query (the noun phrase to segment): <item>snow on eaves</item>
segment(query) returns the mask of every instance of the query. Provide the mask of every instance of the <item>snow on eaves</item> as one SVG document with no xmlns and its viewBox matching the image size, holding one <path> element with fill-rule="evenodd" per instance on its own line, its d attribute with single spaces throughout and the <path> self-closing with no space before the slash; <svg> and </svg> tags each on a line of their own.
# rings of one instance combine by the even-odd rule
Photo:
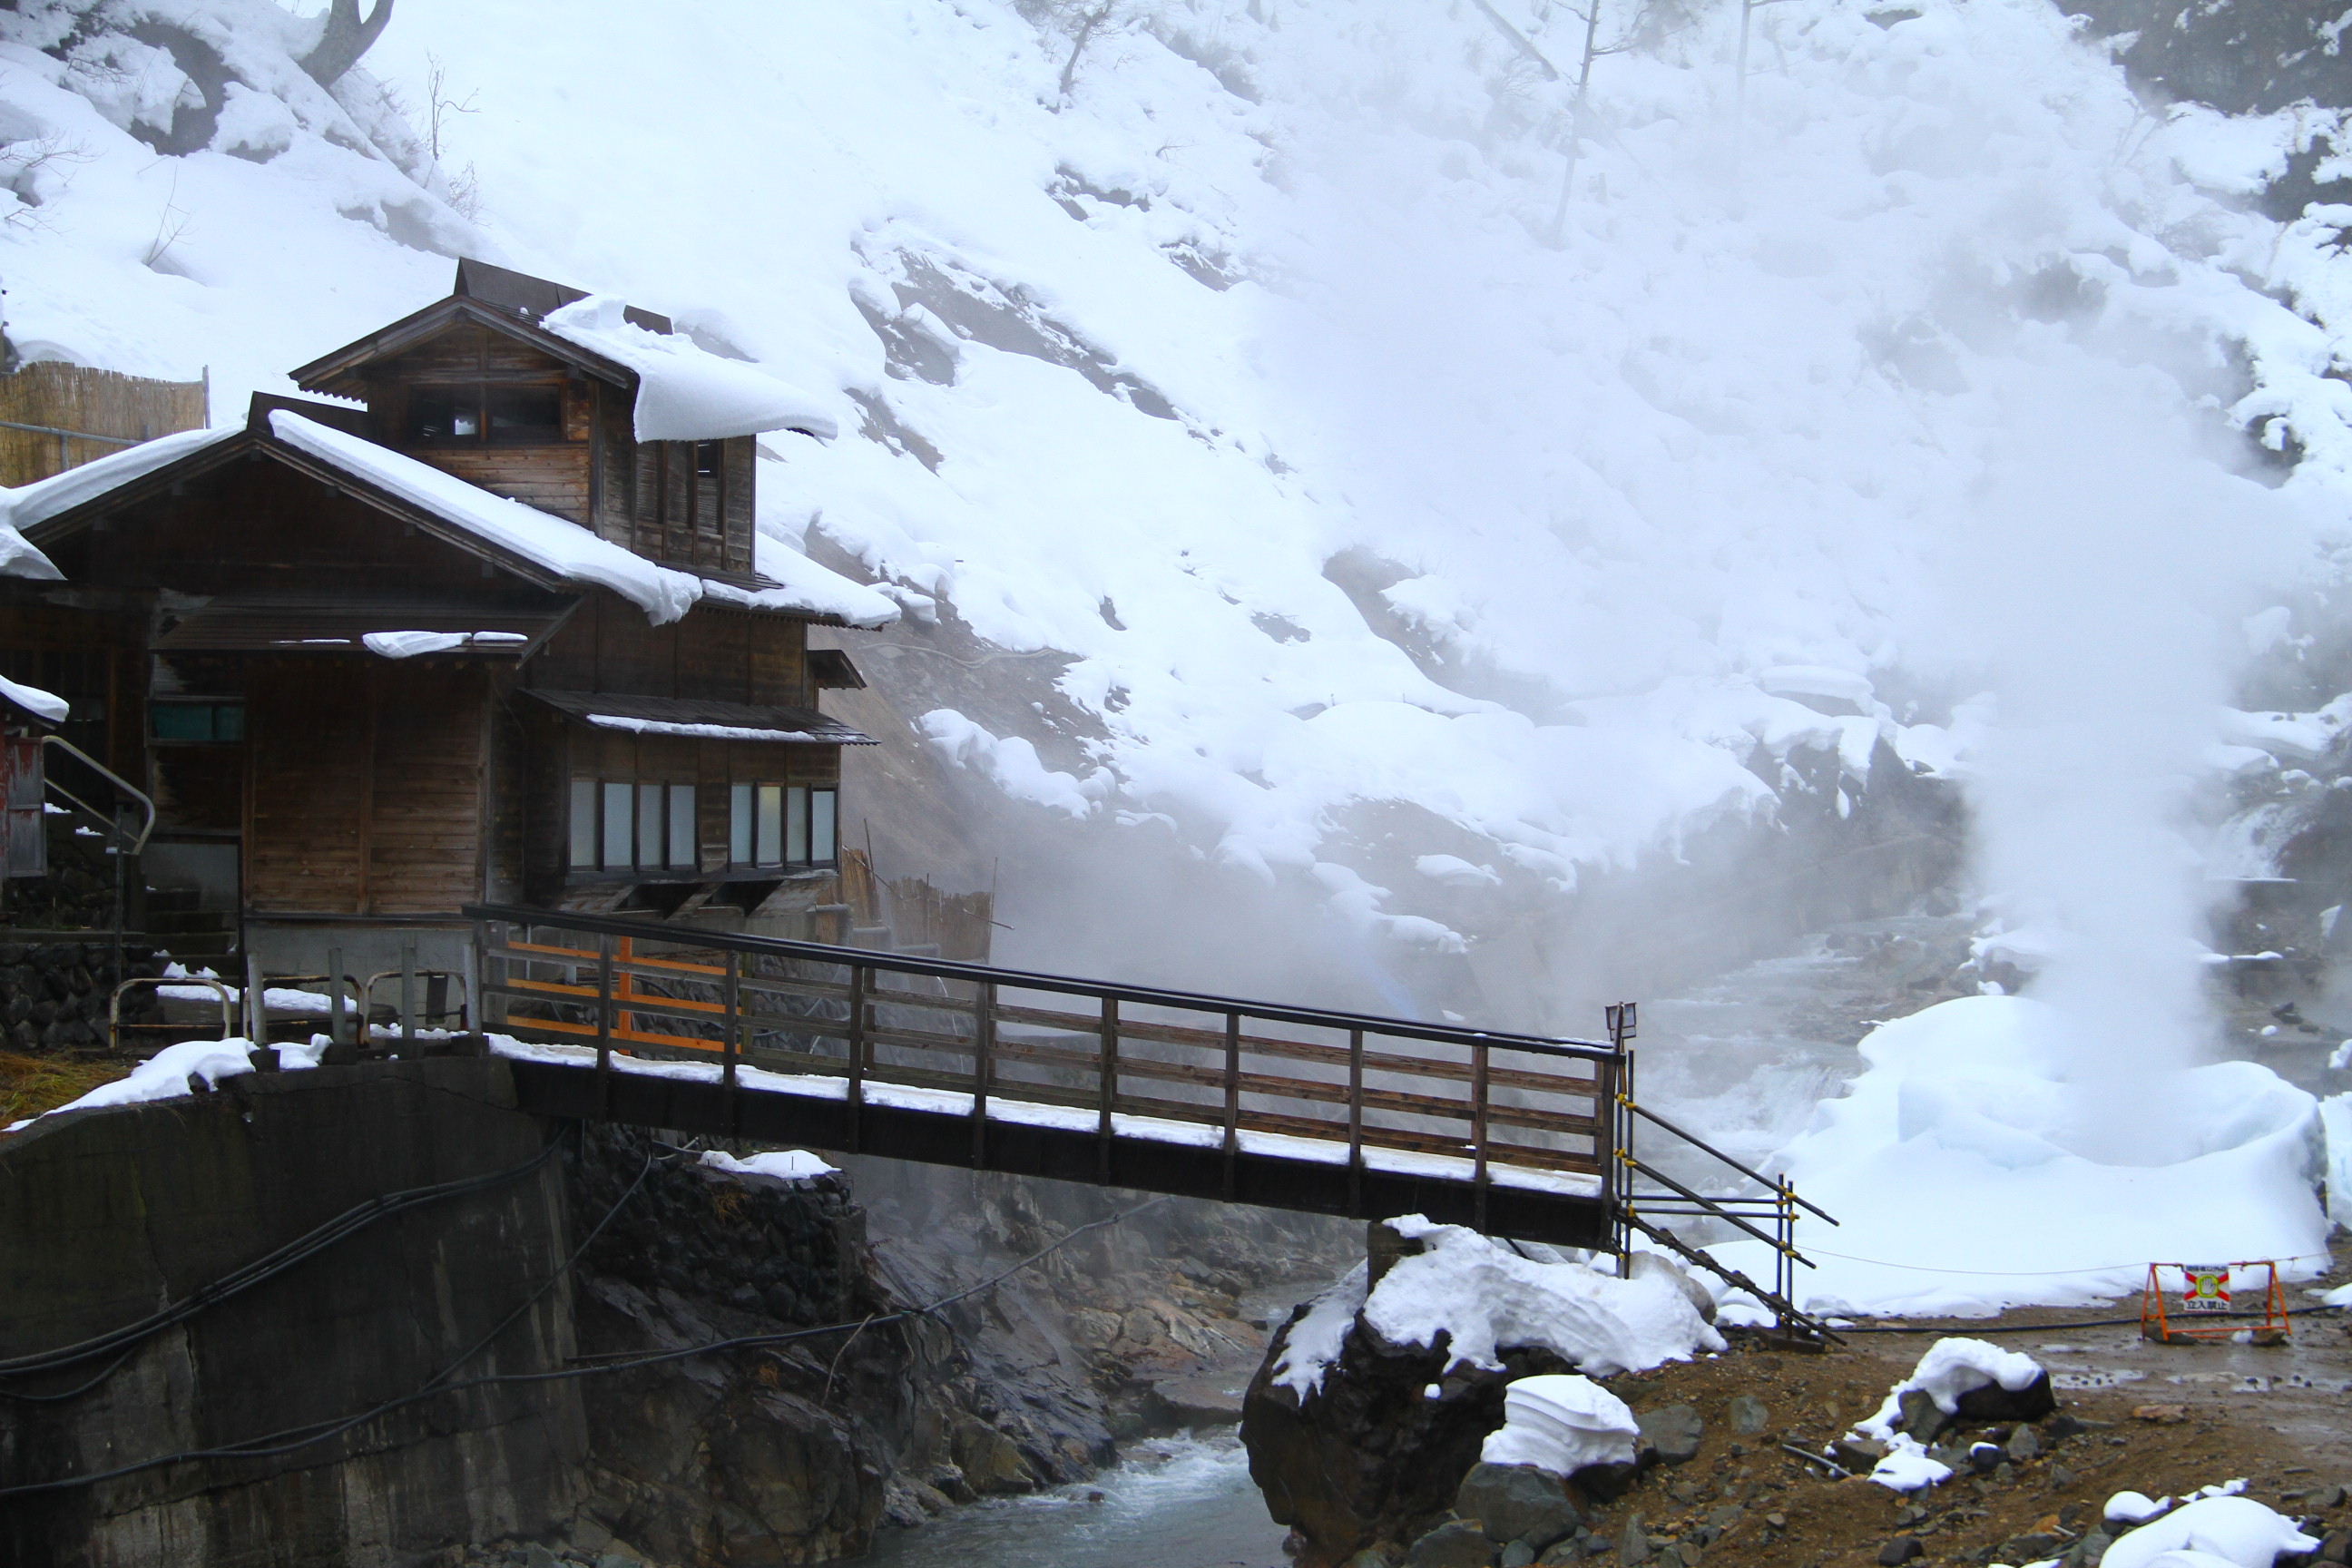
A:
<svg viewBox="0 0 2352 1568">
<path fill-rule="evenodd" d="M 12 536 L 205 447 L 243 434 L 241 426 L 176 433 L 143 442 L 6 493 L 0 505 L 0 516 Z M 19 537 L 13 539 L 20 551 L 8 550 L 9 540 L 0 538 L 0 569 L 8 574 L 57 580 L 62 576 L 40 552 Z"/>
<path fill-rule="evenodd" d="M 547 314 L 540 323 L 549 331 L 635 373 L 639 379 L 633 413 L 637 440 L 709 440 L 794 428 L 828 440 L 837 435 L 837 423 L 815 400 L 755 368 L 709 353 L 683 334 L 658 334 L 624 320 L 625 302 L 611 296 L 592 296 Z"/>
<path fill-rule="evenodd" d="M 0 698 L 52 723 L 63 723 L 70 711 L 67 700 L 48 692 L 0 677 Z"/>
<path fill-rule="evenodd" d="M 776 582 L 779 587 L 753 590 L 718 581 L 705 580 L 704 596 L 713 604 L 759 610 L 783 610 L 833 616 L 851 626 L 871 629 L 896 623 L 901 613 L 898 603 L 873 588 L 853 582 L 763 533 L 754 539 L 757 573 Z"/>
<path fill-rule="evenodd" d="M 839 618 L 856 626 L 879 626 L 896 617 L 897 606 L 880 595 L 797 556 L 793 580 L 776 589 L 748 590 L 659 565 L 568 521 L 493 494 L 414 458 L 282 409 L 270 415 L 270 431 L 280 441 L 383 489 L 462 529 L 523 557 L 567 580 L 606 587 L 639 605 L 656 625 L 676 621 L 698 602 Z"/>
<path fill-rule="evenodd" d="M 374 484 L 447 521 L 569 580 L 605 587 L 637 604 L 656 625 L 677 621 L 702 596 L 702 581 L 693 574 L 659 566 L 572 522 L 491 493 L 417 460 L 282 409 L 268 416 L 272 434 L 289 446 Z"/>
</svg>

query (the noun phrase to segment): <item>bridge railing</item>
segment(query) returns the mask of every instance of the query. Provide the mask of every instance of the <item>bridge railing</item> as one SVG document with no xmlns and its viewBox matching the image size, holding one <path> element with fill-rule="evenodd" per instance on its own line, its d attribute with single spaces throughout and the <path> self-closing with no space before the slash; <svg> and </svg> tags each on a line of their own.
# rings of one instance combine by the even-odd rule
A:
<svg viewBox="0 0 2352 1568">
<path fill-rule="evenodd" d="M 746 1069 L 838 1079 L 852 1107 L 876 1103 L 969 1115 L 979 1165 L 993 1122 L 1028 1121 L 1094 1131 L 1107 1173 L 1114 1139 L 1135 1138 L 1346 1161 L 1352 1173 L 1372 1168 L 1473 1183 L 1481 1198 L 1496 1176 L 1518 1185 L 1566 1178 L 1606 1204 L 1621 1176 L 1612 1142 L 1622 1050 L 1605 1043 L 1517 1035 L 1013 971 L 959 962 L 679 927 L 644 920 L 486 906 L 472 909 L 485 1028 L 523 1038 L 591 1047 L 607 1075 L 614 1054 L 714 1062 L 730 1089 Z"/>
</svg>

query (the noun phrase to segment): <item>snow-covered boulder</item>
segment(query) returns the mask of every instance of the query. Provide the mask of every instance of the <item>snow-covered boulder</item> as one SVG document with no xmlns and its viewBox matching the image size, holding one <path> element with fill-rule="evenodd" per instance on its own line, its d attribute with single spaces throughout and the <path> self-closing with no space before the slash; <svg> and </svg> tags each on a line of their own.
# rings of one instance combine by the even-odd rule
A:
<svg viewBox="0 0 2352 1568">
<path fill-rule="evenodd" d="M 2299 1531 L 2294 1522 L 2252 1499 L 2237 1496 L 2204 1498 L 2170 1511 L 2116 1541 L 2105 1552 L 2102 1568 L 2205 1568 L 2205 1561 L 2217 1561 L 2232 1568 L 2271 1568 L 2280 1554 L 2315 1552 L 2323 1542 Z"/>
<path fill-rule="evenodd" d="M 1587 1379 L 1642 1369 L 1724 1345 L 1667 1271 L 1622 1280 L 1576 1262 L 1539 1262 L 1466 1229 L 1408 1216 L 1377 1226 L 1376 1258 L 1298 1310 L 1276 1336 L 1244 1399 L 1242 1436 L 1272 1517 L 1300 1531 L 1315 1561 L 1338 1563 L 1373 1542 L 1411 1542 L 1444 1515 L 1467 1473 L 1482 1460 L 1588 1468 L 1631 1464 L 1634 1450 L 1608 1433 L 1632 1425 L 1630 1411 Z"/>
<path fill-rule="evenodd" d="M 2047 1372 L 2032 1357 L 1971 1338 L 1949 1337 L 1939 1339 L 1922 1357 L 1910 1378 L 1893 1385 L 1878 1411 L 1856 1426 L 1859 1432 L 1884 1441 L 1901 1434 L 1921 1442 L 1931 1440 L 1944 1428 L 1958 1422 L 2032 1421 L 2053 1413 L 2057 1406 Z"/>
</svg>

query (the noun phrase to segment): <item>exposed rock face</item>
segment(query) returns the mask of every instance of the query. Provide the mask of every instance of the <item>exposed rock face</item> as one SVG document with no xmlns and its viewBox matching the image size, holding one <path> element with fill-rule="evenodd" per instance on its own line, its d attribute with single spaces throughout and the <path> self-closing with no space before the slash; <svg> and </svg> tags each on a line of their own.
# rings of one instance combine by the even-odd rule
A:
<svg viewBox="0 0 2352 1568">
<path fill-rule="evenodd" d="M 1443 1335 L 1430 1347 L 1391 1345 L 1359 1319 L 1317 1390 L 1305 1396 L 1272 1379 L 1287 1336 L 1307 1312 L 1302 1306 L 1286 1324 L 1245 1394 L 1242 1433 L 1253 1475 L 1276 1521 L 1292 1526 L 1302 1546 L 1301 1568 L 1328 1568 L 1376 1543 L 1415 1542 L 1444 1516 L 1475 1466 L 1486 1436 L 1503 1425 L 1506 1385 L 1519 1377 L 1573 1370 L 1561 1357 L 1545 1349 L 1506 1349 L 1497 1372 L 1463 1366 L 1448 1373 L 1449 1341 Z"/>
<path fill-rule="evenodd" d="M 592 1497 L 585 1511 L 597 1526 L 666 1562 L 719 1561 L 757 1568 L 862 1555 L 890 1502 L 892 1477 L 902 1468 L 927 1477 L 939 1466 L 954 1424 L 979 1425 L 940 1397 L 953 1348 L 936 1329 L 894 1324 L 740 1352 L 668 1363 L 584 1380 Z M 713 1172 L 692 1163 L 657 1163 L 584 1258 L 575 1309 L 583 1356 L 616 1355 L 884 1316 L 899 1305 L 872 1280 L 861 1212 L 835 1177 L 803 1183 Z M 594 1225 L 642 1169 L 650 1141 L 626 1129 L 587 1129 L 587 1150 L 572 1168 L 576 1223 Z"/>
</svg>

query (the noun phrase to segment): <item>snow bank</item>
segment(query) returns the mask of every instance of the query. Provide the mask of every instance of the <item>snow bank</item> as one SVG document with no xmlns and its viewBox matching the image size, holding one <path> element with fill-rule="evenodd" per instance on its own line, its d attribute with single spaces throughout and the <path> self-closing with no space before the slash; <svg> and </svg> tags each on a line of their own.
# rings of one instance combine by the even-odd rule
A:
<svg viewBox="0 0 2352 1568">
<path fill-rule="evenodd" d="M 1535 1262 L 1465 1227 L 1436 1225 L 1416 1215 L 1388 1222 L 1425 1250 L 1395 1262 L 1367 1297 L 1360 1268 L 1319 1299 L 1291 1332 L 1274 1380 L 1304 1395 L 1318 1387 L 1356 1317 L 1393 1345 L 1433 1345 L 1441 1332 L 1449 1337 L 1449 1363 L 1496 1370 L 1498 1349 L 1548 1347 L 1586 1373 L 1602 1377 L 1687 1358 L 1697 1350 L 1722 1350 L 1726 1342 L 1706 1322 L 1673 1280 L 1661 1274 L 1624 1281 L 1579 1264 Z"/>
<path fill-rule="evenodd" d="M 1927 1392 L 1945 1415 L 1955 1414 L 1961 1395 L 1976 1388 L 1995 1385 L 2012 1392 L 2023 1390 L 2043 1375 L 2043 1368 L 2028 1354 L 2005 1350 L 1979 1339 L 1940 1338 L 1922 1357 L 1909 1378 L 1894 1385 L 1878 1411 L 1856 1428 L 1863 1434 L 1884 1440 L 1892 1438 L 1900 1417 L 1901 1396 L 1915 1390 Z"/>
<path fill-rule="evenodd" d="M 2204 1553 L 2235 1568 L 2271 1568 L 2279 1554 L 2316 1551 L 2322 1542 L 2299 1531 L 2293 1522 L 2256 1500 L 2238 1496 L 2208 1497 L 2175 1510 L 2115 1541 L 2103 1560 L 2103 1568 L 2153 1568 L 2170 1554 Z"/>
<path fill-rule="evenodd" d="M 69 714 L 69 705 L 67 700 L 49 692 L 0 677 L 0 696 L 54 724 L 63 722 Z"/>
<path fill-rule="evenodd" d="M 1985 996 L 1953 1000 L 1875 1029 L 1859 1047 L 1866 1068 L 1843 1098 L 1821 1104 L 1811 1129 L 1775 1158 L 1804 1194 L 1843 1222 L 1841 1229 L 1801 1217 L 1796 1244 L 1816 1265 L 1797 1291 L 1816 1311 L 1986 1315 L 2015 1304 L 2083 1305 L 2138 1289 L 2148 1262 L 2202 1258 L 2280 1259 L 2284 1278 L 2311 1277 L 2329 1228 L 2311 1184 L 2321 1155 L 2317 1101 L 2263 1067 L 2234 1060 L 2171 1073 L 2149 1071 L 2122 1085 L 2104 1078 L 2072 1079 L 2058 1013 L 2029 998 Z M 2128 1164 L 2083 1137 L 2084 1125 L 2114 1127 L 2119 1116 L 2141 1130 Z M 1711 1249 L 1741 1268 L 1769 1268 L 1759 1245 L 1738 1241 Z"/>
<path fill-rule="evenodd" d="M 540 323 L 550 331 L 636 374 L 639 382 L 633 412 L 637 440 L 706 441 L 792 428 L 831 440 L 838 434 L 836 421 L 812 398 L 747 364 L 724 359 L 702 349 L 683 333 L 658 334 L 625 320 L 625 302 L 614 297 L 591 296 L 547 314 Z"/>
<path fill-rule="evenodd" d="M 1565 1478 L 1590 1465 L 1631 1462 L 1636 1458 L 1639 1429 L 1633 1412 L 1621 1399 L 1581 1375 L 1550 1374 L 1518 1379 L 1508 1385 L 1505 1399 L 1505 1425 L 1486 1438 L 1481 1454 L 1482 1462 L 1533 1466 Z"/>
<path fill-rule="evenodd" d="M 127 1105 L 189 1096 L 193 1079 L 214 1088 L 226 1079 L 253 1071 L 250 1041 L 234 1037 L 173 1044 L 142 1062 L 127 1077 L 101 1085 L 72 1101 L 42 1113 L 46 1116 L 73 1110 Z M 316 1036 L 309 1044 L 276 1043 L 281 1071 L 315 1068 L 329 1041 Z M 33 1118 L 10 1124 L 8 1131 L 20 1131 L 40 1119 Z"/>
<path fill-rule="evenodd" d="M 706 1151 L 699 1163 L 704 1167 L 726 1173 L 761 1175 L 798 1184 L 838 1174 L 838 1169 L 814 1154 L 803 1151 L 761 1152 L 741 1159 L 721 1150 Z"/>
</svg>

